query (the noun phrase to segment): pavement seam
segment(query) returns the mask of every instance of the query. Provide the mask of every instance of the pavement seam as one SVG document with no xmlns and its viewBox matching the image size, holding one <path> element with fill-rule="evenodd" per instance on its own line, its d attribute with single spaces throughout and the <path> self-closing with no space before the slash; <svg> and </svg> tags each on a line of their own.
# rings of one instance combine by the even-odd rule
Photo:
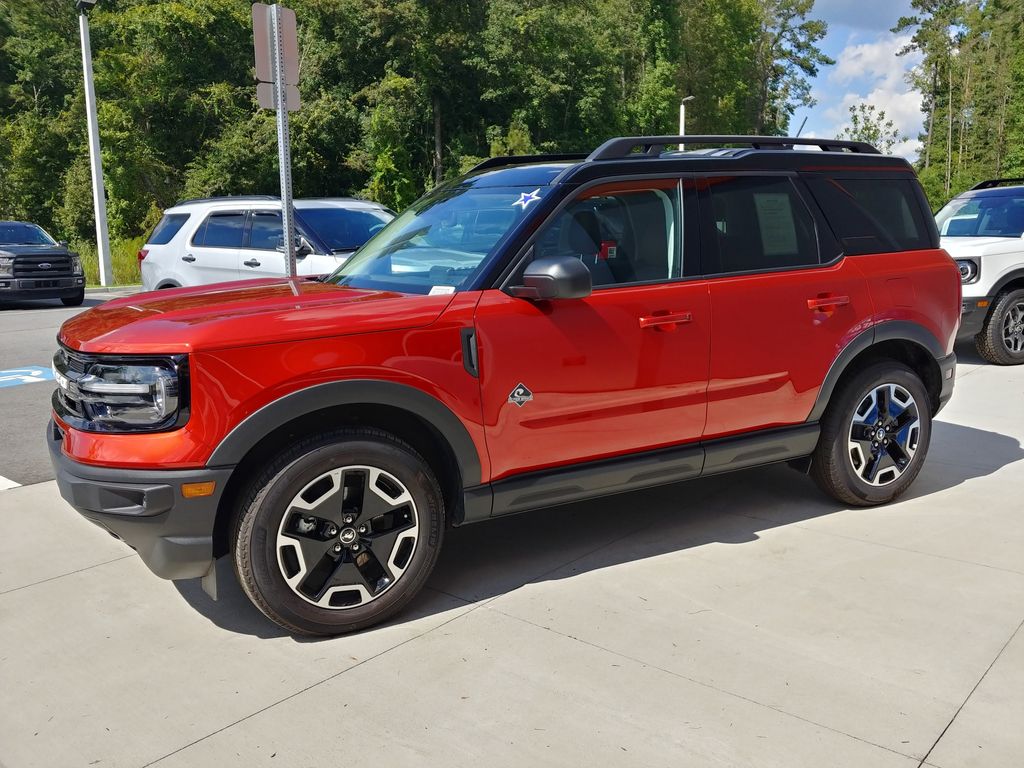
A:
<svg viewBox="0 0 1024 768">
<path fill-rule="evenodd" d="M 1005 651 L 1008 646 L 1020 631 L 1024 623 L 1023 618 L 1000 649 L 966 697 L 929 749 L 921 759 L 919 763 L 918 768 L 925 766 L 926 762 L 934 749 L 939 743 L 965 706 L 986 677 L 989 672 Z"/>
<path fill-rule="evenodd" d="M 790 525 L 812 533 L 828 536 L 880 547 L 963 564 L 975 566 L 1024 577 L 1024 572 L 998 566 L 932 553 L 857 537 L 846 534 L 836 533 L 822 530 L 797 522 L 790 523 L 774 521 L 769 518 L 760 517 L 753 515 L 730 512 L 725 512 L 725 514 L 772 523 L 774 528 Z"/>
<path fill-rule="evenodd" d="M 848 733 L 834 727 L 809 719 L 776 706 L 762 702 L 727 689 L 720 688 L 705 681 L 700 680 L 623 653 L 575 636 L 567 634 L 518 616 L 513 615 L 494 607 L 489 608 L 510 618 L 605 652 L 618 657 L 720 693 L 795 719 L 911 760 L 917 760 L 917 757 Z"/>
<path fill-rule="evenodd" d="M 2 596 L 16 592 L 20 590 L 29 588 L 80 573 L 106 565 L 137 556 L 134 552 L 133 552 L 105 561 L 91 565 L 69 572 L 50 577 L 39 581 L 2 591 L 0 591 L 0 596 Z"/>
</svg>

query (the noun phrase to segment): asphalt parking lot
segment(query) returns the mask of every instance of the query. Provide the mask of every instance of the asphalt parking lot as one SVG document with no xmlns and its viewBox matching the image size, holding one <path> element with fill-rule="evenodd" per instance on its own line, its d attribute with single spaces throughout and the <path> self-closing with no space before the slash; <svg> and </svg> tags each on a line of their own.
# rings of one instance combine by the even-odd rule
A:
<svg viewBox="0 0 1024 768">
<path fill-rule="evenodd" d="M 886 508 L 847 511 L 820 494 L 808 479 L 784 467 L 771 467 L 495 521 L 451 531 L 437 571 L 409 612 L 387 625 L 349 637 L 317 641 L 293 639 L 263 618 L 244 598 L 226 566 L 218 574 L 222 600 L 213 603 L 194 582 L 174 584 L 153 578 L 131 551 L 76 516 L 48 479 L 41 434 L 50 384 L 32 383 L 1 389 L 5 475 L 30 481 L 0 492 L 0 766 L 72 766 L 339 765 L 356 761 L 381 766 L 420 765 L 856 766 L 1011 767 L 1024 756 L 1024 448 L 1024 370 L 985 366 L 965 348 L 954 399 L 936 423 L 929 460 L 907 498 Z M 70 310 L 0 315 L 3 368 L 47 362 L 56 325 Z"/>
</svg>

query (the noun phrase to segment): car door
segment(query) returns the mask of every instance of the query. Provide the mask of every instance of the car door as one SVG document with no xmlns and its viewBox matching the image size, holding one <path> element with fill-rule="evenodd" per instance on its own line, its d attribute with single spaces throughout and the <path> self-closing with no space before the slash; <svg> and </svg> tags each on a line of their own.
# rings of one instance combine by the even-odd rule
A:
<svg viewBox="0 0 1024 768">
<path fill-rule="evenodd" d="M 709 279 L 711 310 L 711 354 L 706 438 L 714 438 L 759 429 L 802 423 L 809 416 L 824 378 L 841 349 L 868 325 L 873 310 L 867 284 L 854 259 L 843 257 L 833 235 L 795 177 L 783 174 L 713 176 L 701 178 L 702 266 Z"/>
<path fill-rule="evenodd" d="M 238 259 L 242 243 L 246 216 L 245 210 L 218 210 L 210 212 L 202 222 L 186 245 L 185 251 L 180 258 L 183 263 L 181 271 L 185 285 L 198 285 L 235 280 L 239 278 Z"/>
<path fill-rule="evenodd" d="M 249 210 L 249 220 L 244 244 L 239 253 L 239 271 L 242 279 L 281 276 L 288 272 L 284 253 L 278 250 L 283 244 L 283 233 L 282 218 L 279 210 L 265 209 Z"/>
<path fill-rule="evenodd" d="M 696 217 L 692 183 L 686 194 L 685 215 L 681 215 L 681 182 L 677 177 L 597 185 L 576 194 L 539 229 L 532 246 L 533 258 L 567 254 L 581 259 L 591 271 L 594 285 L 591 297 L 575 300 L 529 301 L 498 290 L 485 291 L 476 311 L 483 414 L 493 478 L 630 453 L 699 440 L 705 422 L 710 323 L 707 283 L 689 277 L 686 259 L 696 260 Z"/>
</svg>

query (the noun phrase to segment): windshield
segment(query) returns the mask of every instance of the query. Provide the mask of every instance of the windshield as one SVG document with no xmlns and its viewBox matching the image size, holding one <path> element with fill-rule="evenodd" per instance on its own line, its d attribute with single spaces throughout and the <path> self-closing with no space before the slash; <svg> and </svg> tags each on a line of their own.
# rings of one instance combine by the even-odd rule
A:
<svg viewBox="0 0 1024 768">
<path fill-rule="evenodd" d="M 1024 193 L 1019 196 L 977 196 L 953 199 L 936 214 L 936 221 L 941 237 L 1000 237 L 1017 238 L 1024 235 Z"/>
<path fill-rule="evenodd" d="M 450 293 L 469 283 L 487 256 L 494 252 L 499 243 L 547 192 L 548 187 L 472 187 L 464 185 L 445 185 L 421 198 L 372 239 L 345 264 L 326 280 L 340 285 L 415 293 Z"/>
<path fill-rule="evenodd" d="M 297 212 L 305 227 L 310 230 L 332 251 L 352 251 L 357 249 L 395 217 L 387 211 L 382 209 L 361 209 L 357 210 L 334 207 L 320 207 L 318 208 L 302 208 Z"/>
<path fill-rule="evenodd" d="M 35 224 L 19 223 L 0 223 L 0 244 L 5 245 L 53 245 L 57 243 L 44 230 Z"/>
</svg>

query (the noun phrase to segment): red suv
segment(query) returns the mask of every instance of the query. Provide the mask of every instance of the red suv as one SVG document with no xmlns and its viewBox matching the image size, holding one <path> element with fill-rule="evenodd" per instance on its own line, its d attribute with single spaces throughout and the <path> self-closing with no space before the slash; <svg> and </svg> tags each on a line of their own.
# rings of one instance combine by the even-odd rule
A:
<svg viewBox="0 0 1024 768">
<path fill-rule="evenodd" d="M 172 579 L 211 577 L 214 559 L 230 553 L 244 591 L 268 617 L 294 633 L 334 634 L 370 626 L 402 609 L 426 582 L 449 526 L 773 462 L 792 462 L 844 505 L 886 504 L 907 489 L 920 470 L 929 446 L 932 418 L 952 394 L 961 284 L 958 268 L 944 251 L 912 167 L 863 143 L 813 139 L 690 136 L 685 143 L 715 149 L 676 151 L 680 137 L 614 138 L 589 155 L 494 158 L 420 199 L 329 277 L 257 280 L 147 294 L 112 301 L 69 320 L 60 331 L 49 445 L 62 495 L 81 513 L 133 547 L 157 575 Z"/>
</svg>

